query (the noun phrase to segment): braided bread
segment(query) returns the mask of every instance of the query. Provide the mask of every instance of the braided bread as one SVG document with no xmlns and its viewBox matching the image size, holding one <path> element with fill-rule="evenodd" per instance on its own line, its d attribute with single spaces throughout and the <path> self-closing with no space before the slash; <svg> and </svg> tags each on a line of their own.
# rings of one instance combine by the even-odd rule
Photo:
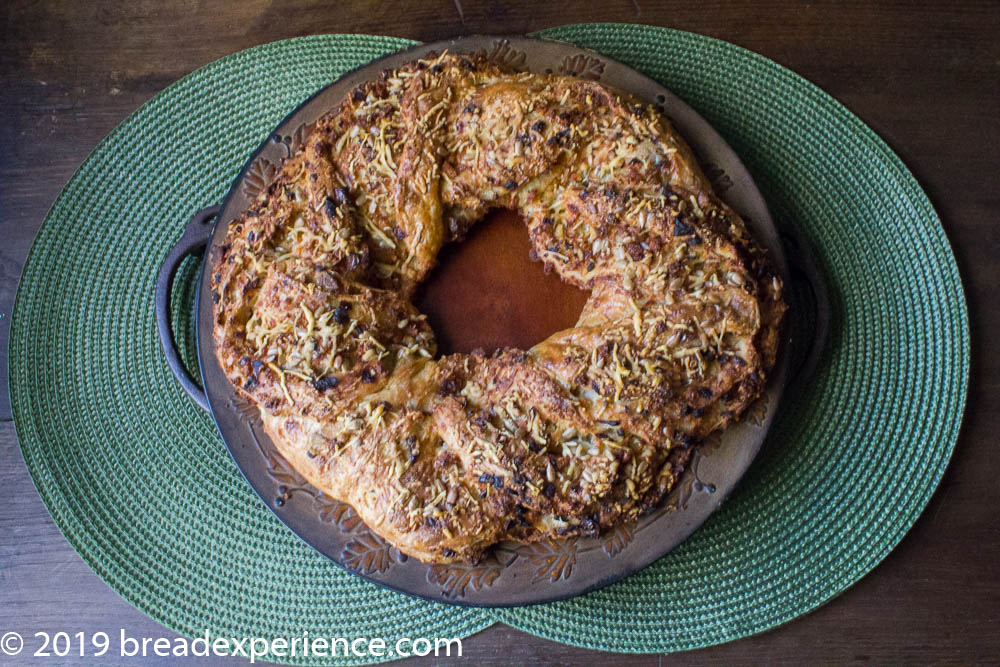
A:
<svg viewBox="0 0 1000 667">
<path fill-rule="evenodd" d="M 570 77 L 510 72 L 481 58 L 446 54 L 419 60 L 363 84 L 312 128 L 304 147 L 285 161 L 276 179 L 229 228 L 226 242 L 213 257 L 214 332 L 218 361 L 234 385 L 260 408 L 265 429 L 287 461 L 323 493 L 350 504 L 371 529 L 405 553 L 427 562 L 473 561 L 499 540 L 529 541 L 551 536 L 595 533 L 654 508 L 672 488 L 698 441 L 733 422 L 760 393 L 775 359 L 783 313 L 782 285 L 738 215 L 716 198 L 687 146 L 657 110 L 596 83 Z M 435 335 L 410 299 L 444 243 L 461 240 L 472 224 L 494 207 L 514 208 L 526 221 L 535 258 L 590 295 L 577 324 L 530 348 L 436 357 Z"/>
</svg>

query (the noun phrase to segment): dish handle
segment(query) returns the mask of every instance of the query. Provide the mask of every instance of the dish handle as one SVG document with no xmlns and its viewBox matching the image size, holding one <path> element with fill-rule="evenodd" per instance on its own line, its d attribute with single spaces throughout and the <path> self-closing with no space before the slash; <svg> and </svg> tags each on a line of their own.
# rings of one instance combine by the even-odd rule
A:
<svg viewBox="0 0 1000 667">
<path fill-rule="evenodd" d="M 155 287 L 155 314 L 160 341 L 170 370 L 190 398 L 202 409 L 210 411 L 208 400 L 205 391 L 192 376 L 180 358 L 171 322 L 170 314 L 171 294 L 176 273 L 183 259 L 188 255 L 203 249 L 210 241 L 213 230 L 213 221 L 220 212 L 220 206 L 212 206 L 196 212 L 185 226 L 183 234 L 164 259 L 158 274 Z"/>
</svg>

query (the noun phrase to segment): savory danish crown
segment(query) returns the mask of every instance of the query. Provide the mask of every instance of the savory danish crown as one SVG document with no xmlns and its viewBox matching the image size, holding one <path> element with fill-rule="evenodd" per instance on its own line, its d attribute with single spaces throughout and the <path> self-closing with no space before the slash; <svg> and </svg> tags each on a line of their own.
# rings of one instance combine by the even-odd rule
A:
<svg viewBox="0 0 1000 667">
<path fill-rule="evenodd" d="M 351 504 L 369 527 L 403 552 L 429 563 L 476 559 L 498 541 L 594 533 L 654 508 L 672 488 L 698 441 L 731 423 L 761 391 L 775 358 L 783 312 L 782 283 L 738 215 L 716 198 L 686 144 L 657 110 L 599 84 L 570 77 L 510 72 L 479 57 L 444 54 L 419 60 L 365 83 L 313 127 L 303 148 L 285 161 L 277 178 L 228 229 L 227 241 L 213 254 L 214 339 L 219 362 L 234 385 L 259 406 L 266 431 L 289 463 L 326 495 Z M 535 258 L 590 295 L 577 324 L 526 350 L 436 356 L 434 332 L 409 300 L 445 242 L 458 240 L 493 207 L 515 208 L 526 221 Z"/>
</svg>

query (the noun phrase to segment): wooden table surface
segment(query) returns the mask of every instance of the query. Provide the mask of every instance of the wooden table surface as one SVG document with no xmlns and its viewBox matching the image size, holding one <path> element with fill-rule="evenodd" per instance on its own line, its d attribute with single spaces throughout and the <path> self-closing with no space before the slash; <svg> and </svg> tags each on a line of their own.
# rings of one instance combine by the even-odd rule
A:
<svg viewBox="0 0 1000 667">
<path fill-rule="evenodd" d="M 698 3 L 604 0 L 576 4 L 458 0 L 404 0 L 294 3 L 189 1 L 69 2 L 5 1 L 0 8 L 0 373 L 7 374 L 7 338 L 17 279 L 34 236 L 49 206 L 90 150 L 135 108 L 181 76 L 219 57 L 265 42 L 306 34 L 341 32 L 382 33 L 428 41 L 469 33 L 523 33 L 568 22 L 601 21 L 642 22 L 693 31 L 739 44 L 794 70 L 836 97 L 884 138 L 912 170 L 938 210 L 957 257 L 969 302 L 972 326 L 973 366 L 968 406 L 954 458 L 923 516 L 895 551 L 852 589 L 815 612 L 761 636 L 674 656 L 619 656 L 616 661 L 644 665 L 670 660 L 695 663 L 770 662 L 1000 661 L 1000 402 L 1000 356 L 987 332 L 1000 329 L 1000 300 L 989 294 L 1000 282 L 1000 201 L 997 185 L 1000 164 L 1000 4 L 988 2 L 914 2 L 898 4 L 706 0 Z M 127 630 L 131 636 L 175 636 L 118 597 L 80 559 L 53 524 L 32 485 L 20 455 L 6 391 L 0 394 L 0 582 L 0 632 Z M 611 657 L 546 641 L 498 625 L 464 641 L 464 654 L 480 663 L 592 661 Z"/>
</svg>

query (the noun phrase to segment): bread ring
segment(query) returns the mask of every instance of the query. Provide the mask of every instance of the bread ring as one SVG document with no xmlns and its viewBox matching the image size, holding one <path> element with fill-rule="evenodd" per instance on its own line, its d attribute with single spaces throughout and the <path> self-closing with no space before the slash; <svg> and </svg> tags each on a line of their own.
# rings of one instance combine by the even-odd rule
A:
<svg viewBox="0 0 1000 667">
<path fill-rule="evenodd" d="M 716 198 L 685 143 L 657 110 L 596 83 L 570 77 L 510 72 L 481 58 L 443 53 L 380 74 L 315 124 L 303 148 L 285 161 L 275 182 L 228 229 L 226 242 L 213 256 L 214 335 L 219 363 L 235 386 L 259 406 L 266 431 L 287 461 L 323 493 L 352 505 L 368 526 L 401 551 L 428 563 L 476 559 L 495 542 L 598 532 L 654 508 L 669 493 L 698 441 L 733 422 L 761 392 L 774 364 L 783 312 L 782 283 L 739 216 Z M 534 256 L 564 280 L 591 293 L 576 325 L 526 350 L 436 356 L 434 333 L 409 300 L 445 242 L 460 240 L 474 222 L 495 206 L 516 209 L 527 223 Z"/>
</svg>

